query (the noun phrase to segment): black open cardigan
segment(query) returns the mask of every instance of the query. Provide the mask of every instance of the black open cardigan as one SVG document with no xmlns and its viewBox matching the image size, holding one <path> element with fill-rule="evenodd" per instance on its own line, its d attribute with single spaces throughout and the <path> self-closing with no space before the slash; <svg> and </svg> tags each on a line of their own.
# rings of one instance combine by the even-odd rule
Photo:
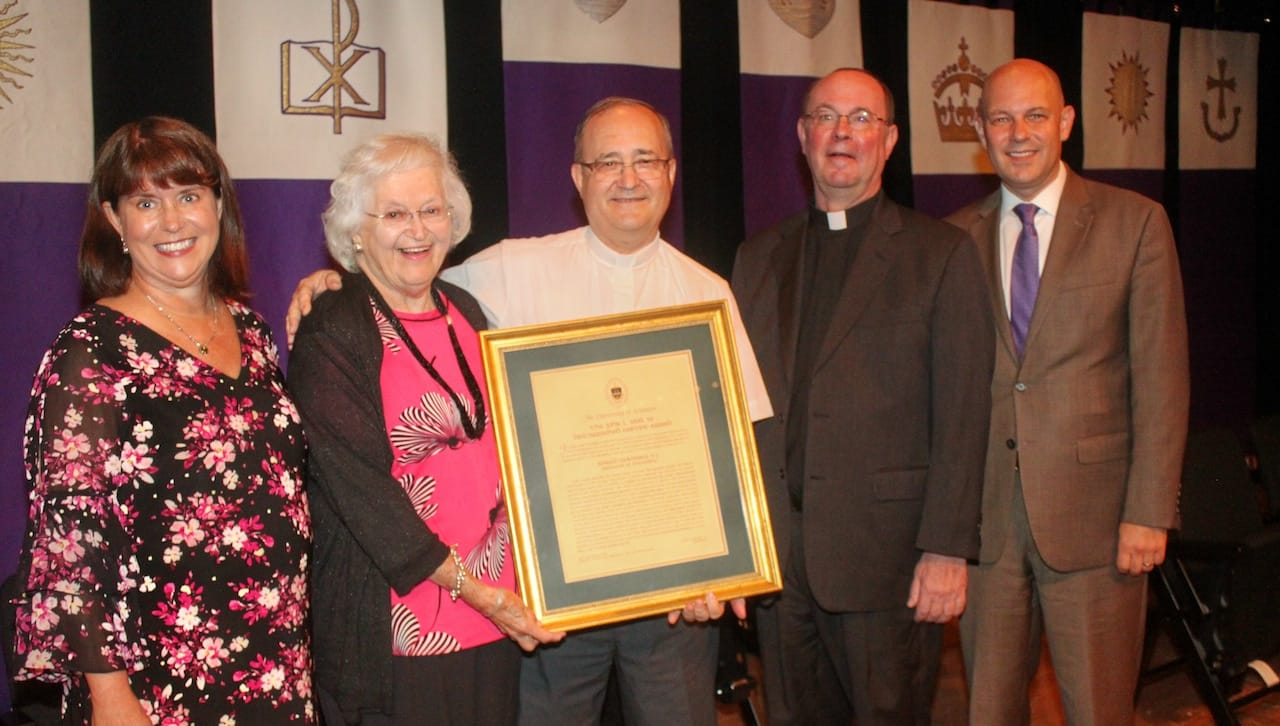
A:
<svg viewBox="0 0 1280 726">
<path fill-rule="evenodd" d="M 347 722 L 356 723 L 363 711 L 390 713 L 392 674 L 390 589 L 406 594 L 436 570 L 449 555 L 449 548 L 423 523 L 400 484 L 391 476 L 392 454 L 386 429 L 380 382 L 383 348 L 361 274 L 347 273 L 341 290 L 320 295 L 298 330 L 288 367 L 288 387 L 301 415 L 309 442 L 307 486 L 314 536 L 311 570 L 314 682 L 336 700 Z M 438 280 L 434 283 L 477 331 L 486 327 L 484 315 L 477 301 L 457 286 Z"/>
</svg>

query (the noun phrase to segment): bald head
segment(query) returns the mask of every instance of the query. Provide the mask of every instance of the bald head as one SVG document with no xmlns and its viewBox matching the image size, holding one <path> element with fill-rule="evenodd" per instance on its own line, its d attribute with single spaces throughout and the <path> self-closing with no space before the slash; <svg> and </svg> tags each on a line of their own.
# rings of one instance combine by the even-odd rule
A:
<svg viewBox="0 0 1280 726">
<path fill-rule="evenodd" d="M 1058 74 L 1052 69 L 1039 61 L 1023 58 L 1018 58 L 1001 65 L 989 74 L 984 85 L 984 93 L 979 102 L 979 112 L 985 115 L 987 94 L 986 90 L 991 88 L 993 83 L 999 83 L 1002 79 L 1007 80 L 1012 77 L 1016 83 L 1024 83 L 1029 79 L 1037 77 L 1050 89 L 1054 99 L 1060 107 L 1065 105 L 1065 97 Z"/>
<path fill-rule="evenodd" d="M 986 80 L 980 105 L 979 138 L 1004 186 L 1022 200 L 1030 201 L 1056 179 L 1061 167 L 1062 144 L 1069 136 L 1075 117 L 1074 109 L 1066 104 L 1060 81 L 1056 73 L 1042 63 L 1027 59 L 1016 59 L 995 69 Z"/>
</svg>

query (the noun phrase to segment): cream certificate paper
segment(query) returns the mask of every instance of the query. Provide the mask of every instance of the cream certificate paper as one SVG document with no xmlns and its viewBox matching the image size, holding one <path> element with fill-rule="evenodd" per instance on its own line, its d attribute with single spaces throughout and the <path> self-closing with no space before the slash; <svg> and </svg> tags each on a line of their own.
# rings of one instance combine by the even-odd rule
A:
<svg viewBox="0 0 1280 726">
<path fill-rule="evenodd" d="M 530 376 L 565 581 L 569 583 L 724 555 L 727 549 L 691 354 L 686 350 L 600 363 L 539 371 Z"/>
</svg>

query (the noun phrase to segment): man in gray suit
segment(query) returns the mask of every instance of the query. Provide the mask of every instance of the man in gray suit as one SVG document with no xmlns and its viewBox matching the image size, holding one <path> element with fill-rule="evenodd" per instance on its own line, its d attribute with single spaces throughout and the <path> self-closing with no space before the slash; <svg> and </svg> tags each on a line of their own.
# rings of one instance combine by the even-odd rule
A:
<svg viewBox="0 0 1280 726">
<path fill-rule="evenodd" d="M 777 603 L 760 609 L 760 633 L 771 724 L 782 723 L 784 702 L 798 724 L 893 724 L 928 723 L 941 647 L 941 624 L 959 615 L 965 605 L 966 559 L 977 556 L 979 506 L 994 334 L 975 245 L 959 230 L 895 204 L 881 190 L 883 167 L 897 140 L 891 93 L 877 78 L 862 70 L 840 69 L 817 81 L 808 93 L 796 131 L 814 181 L 814 206 L 742 244 L 731 279 L 776 415 L 757 424 L 756 434 L 785 588 Z"/>
<path fill-rule="evenodd" d="M 1138 194 L 1079 178 L 1060 159 L 1074 120 L 1055 72 L 1040 63 L 1019 58 L 989 75 L 980 106 L 980 137 L 1002 182 L 1001 189 L 949 218 L 976 238 L 990 288 L 989 307 L 999 324 L 983 497 L 981 557 L 969 573 L 969 607 L 960 624 L 970 692 L 971 724 L 1026 724 L 1029 720 L 1028 685 L 1038 663 L 1042 631 L 1047 640 L 1069 724 L 1130 724 L 1144 631 L 1146 573 L 1164 559 L 1167 529 L 1176 524 L 1178 490 L 1188 413 L 1188 353 L 1181 279 L 1171 227 L 1162 207 Z"/>
</svg>

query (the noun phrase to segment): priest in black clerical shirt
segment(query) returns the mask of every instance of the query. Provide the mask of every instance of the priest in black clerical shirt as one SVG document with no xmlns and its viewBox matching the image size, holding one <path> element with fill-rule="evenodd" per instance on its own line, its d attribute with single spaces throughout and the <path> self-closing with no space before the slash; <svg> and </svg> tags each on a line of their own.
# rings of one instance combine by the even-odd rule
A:
<svg viewBox="0 0 1280 726">
<path fill-rule="evenodd" d="M 984 279 L 974 243 L 964 232 L 893 203 L 880 189 L 884 165 L 897 140 L 892 96 L 882 82 L 864 70 L 840 69 L 817 81 L 807 93 L 796 131 L 814 181 L 814 206 L 743 243 L 731 280 L 776 413 L 755 428 L 784 582 L 783 594 L 759 609 L 759 631 L 771 724 L 801 723 L 928 724 L 941 649 L 941 627 L 964 609 L 967 559 L 977 557 L 980 498 L 989 414 L 994 332 Z"/>
</svg>

